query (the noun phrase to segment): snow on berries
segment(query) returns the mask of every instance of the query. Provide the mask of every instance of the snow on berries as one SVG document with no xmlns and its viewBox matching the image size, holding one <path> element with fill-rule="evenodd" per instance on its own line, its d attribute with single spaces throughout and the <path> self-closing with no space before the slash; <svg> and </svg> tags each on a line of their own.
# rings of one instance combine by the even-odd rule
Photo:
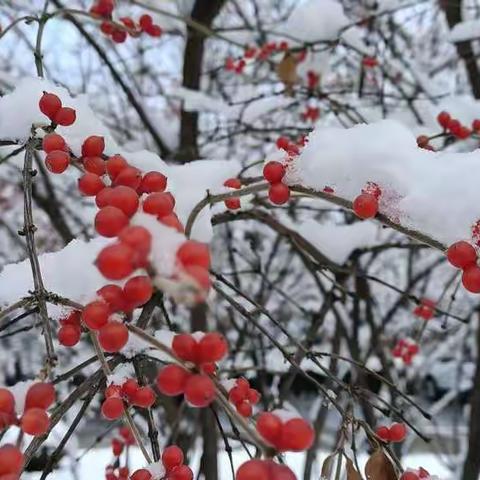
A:
<svg viewBox="0 0 480 480">
<path fill-rule="evenodd" d="M 385 426 L 379 426 L 376 430 L 376 434 L 382 441 L 387 442 L 397 443 L 401 442 L 405 439 L 407 431 L 405 424 L 401 423 L 394 423 L 389 426 L 391 427 Z"/>
<path fill-rule="evenodd" d="M 480 293 L 480 268 L 477 264 L 477 251 L 471 244 L 465 241 L 458 241 L 451 245 L 447 250 L 447 259 L 451 265 L 462 270 L 462 284 L 466 290 L 472 293 Z"/>
<path fill-rule="evenodd" d="M 427 321 L 431 319 L 435 314 L 436 302 L 430 299 L 426 298 L 421 298 L 419 305 L 416 306 L 413 312 L 416 316 L 423 319 Z"/>
<path fill-rule="evenodd" d="M 282 181 L 285 175 L 285 169 L 284 165 L 276 161 L 270 161 L 264 166 L 263 173 L 264 177 L 270 184 L 268 195 L 271 202 L 277 205 L 281 205 L 287 202 L 290 197 L 290 188 L 285 184 Z"/>
<path fill-rule="evenodd" d="M 224 201 L 225 206 L 230 210 L 236 210 L 240 209 L 241 205 L 240 200 L 239 198 L 229 198 Z M 233 190 L 237 190 L 241 188 L 242 185 L 240 180 L 237 178 L 230 178 L 225 181 L 223 185 L 228 188 Z"/>
<path fill-rule="evenodd" d="M 392 354 L 394 358 L 398 358 L 402 359 L 405 365 L 410 365 L 412 362 L 414 357 L 418 354 L 420 350 L 418 344 L 412 340 L 408 339 L 400 339 L 396 344 L 392 350 Z"/>
</svg>

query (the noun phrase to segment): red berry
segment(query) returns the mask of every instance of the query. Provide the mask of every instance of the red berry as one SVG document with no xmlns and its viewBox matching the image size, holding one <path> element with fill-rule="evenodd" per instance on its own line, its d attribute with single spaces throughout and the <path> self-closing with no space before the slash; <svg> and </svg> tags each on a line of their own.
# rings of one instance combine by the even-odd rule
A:
<svg viewBox="0 0 480 480">
<path fill-rule="evenodd" d="M 137 276 L 129 279 L 124 286 L 124 295 L 127 300 L 131 303 L 137 306 L 143 305 L 151 298 L 153 291 L 152 283 L 148 276 Z"/>
<path fill-rule="evenodd" d="M 211 404 L 215 398 L 216 393 L 213 381 L 207 375 L 192 375 L 187 381 L 185 385 L 185 398 L 192 406 L 202 408 Z"/>
<path fill-rule="evenodd" d="M 190 265 L 200 266 L 206 269 L 210 268 L 210 256 L 209 249 L 207 245 L 193 240 L 186 240 L 180 247 L 176 252 L 176 256 L 179 262 L 184 266 L 192 266 Z"/>
<path fill-rule="evenodd" d="M 400 480 L 419 480 L 419 476 L 415 473 L 411 471 L 406 471 L 401 475 Z"/>
<path fill-rule="evenodd" d="M 156 215 L 160 217 L 166 216 L 172 213 L 174 207 L 174 203 L 172 200 L 172 196 L 167 193 L 152 193 L 147 196 L 143 203 L 143 212 L 151 214 Z"/>
<path fill-rule="evenodd" d="M 236 473 L 235 480 L 272 480 L 269 470 L 267 462 L 263 460 L 254 459 L 246 462 L 240 466 Z"/>
<path fill-rule="evenodd" d="M 119 173 L 115 177 L 113 181 L 113 185 L 117 186 L 121 185 L 129 187 L 135 190 L 139 188 L 142 179 L 141 172 L 137 168 L 129 166 L 124 167 L 126 168 L 121 169 Z M 107 172 L 108 170 L 108 163 L 107 165 Z"/>
<path fill-rule="evenodd" d="M 180 465 L 182 466 L 175 467 L 172 471 L 168 478 L 170 479 L 168 480 L 193 480 L 193 473 L 191 469 L 187 466 L 185 465 Z"/>
<path fill-rule="evenodd" d="M 114 24 L 108 21 L 103 21 L 100 26 L 100 29 L 105 35 L 110 36 L 114 32 L 115 28 Z"/>
<path fill-rule="evenodd" d="M 78 187 L 81 193 L 86 196 L 94 196 L 98 194 L 102 190 L 106 187 L 102 179 L 97 175 L 93 173 L 88 172 L 78 179 Z"/>
<path fill-rule="evenodd" d="M 79 341 L 81 337 L 81 330 L 79 327 L 72 325 L 64 325 L 59 329 L 57 334 L 59 343 L 64 346 L 69 347 L 76 345 Z"/>
<path fill-rule="evenodd" d="M 45 92 L 44 92 L 39 102 L 40 111 L 52 120 L 53 118 L 62 107 L 62 103 L 60 99 L 57 95 Z"/>
<path fill-rule="evenodd" d="M 443 111 L 439 113 L 437 117 L 437 122 L 445 129 L 447 128 L 451 119 L 451 117 L 449 113 L 445 111 Z"/>
<path fill-rule="evenodd" d="M 288 138 L 282 136 L 278 138 L 276 142 L 276 145 L 279 149 L 286 150 L 289 148 L 290 142 Z"/>
<path fill-rule="evenodd" d="M 468 127 L 462 125 L 454 134 L 457 138 L 462 139 L 466 139 L 470 136 L 472 132 L 471 131 Z"/>
<path fill-rule="evenodd" d="M 385 442 L 389 442 L 390 440 L 390 429 L 386 426 L 381 426 L 376 429 L 376 434 L 379 438 Z"/>
<path fill-rule="evenodd" d="M 63 137 L 54 133 L 52 133 L 45 136 L 42 141 L 42 147 L 45 152 L 49 153 L 56 150 L 61 151 L 66 150 L 67 146 L 65 141 Z"/>
<path fill-rule="evenodd" d="M 193 280 L 198 288 L 203 291 L 207 293 L 211 286 L 210 274 L 208 270 L 202 267 L 191 265 L 193 266 L 188 266 L 184 268 L 184 273 Z"/>
<path fill-rule="evenodd" d="M 313 444 L 314 438 L 314 430 L 303 418 L 295 418 L 288 421 L 283 425 L 281 442 L 282 450 L 298 452 L 308 449 Z"/>
<path fill-rule="evenodd" d="M 264 412 L 258 417 L 256 425 L 256 429 L 265 440 L 274 446 L 277 445 L 280 440 L 281 435 L 282 431 L 282 422 L 277 416 L 273 414 L 268 412 Z"/>
<path fill-rule="evenodd" d="M 151 388 L 147 386 L 143 387 L 140 387 L 131 398 L 131 403 L 135 406 L 145 408 L 150 408 L 155 402 L 155 394 Z"/>
<path fill-rule="evenodd" d="M 220 360 L 227 354 L 228 348 L 227 343 L 225 339 L 221 334 L 212 332 L 205 334 L 198 343 L 198 359 L 201 363 L 208 362 L 216 362 Z"/>
<path fill-rule="evenodd" d="M 107 304 L 101 301 L 93 301 L 85 306 L 82 312 L 82 320 L 90 329 L 97 330 L 104 326 L 107 323 L 110 312 L 109 308 Z"/>
<path fill-rule="evenodd" d="M 198 342 L 194 339 L 192 335 L 188 334 L 179 334 L 174 337 L 172 344 L 172 348 L 175 353 L 179 358 L 183 360 L 192 362 L 197 364 L 198 358 Z"/>
<path fill-rule="evenodd" d="M 112 441 L 112 452 L 116 457 L 120 456 L 123 451 L 124 447 L 124 443 L 120 440 L 115 438 Z"/>
<path fill-rule="evenodd" d="M 95 200 L 97 207 L 102 208 L 106 206 L 110 205 L 110 199 L 111 193 L 114 189 L 110 187 L 105 187 L 96 194 Z"/>
<path fill-rule="evenodd" d="M 151 16 L 152 15 L 144 14 L 140 17 L 139 22 L 139 24 L 142 30 L 145 31 L 145 29 L 151 27 L 153 24 L 153 20 Z"/>
<path fill-rule="evenodd" d="M 25 410 L 31 408 L 37 408 L 45 410 L 49 408 L 55 401 L 56 396 L 54 387 L 51 383 L 43 382 L 38 382 L 31 385 L 28 390 L 25 401 Z"/>
<path fill-rule="evenodd" d="M 266 462 L 269 464 L 270 472 L 270 478 L 277 480 L 296 480 L 296 476 L 291 470 L 290 468 L 285 465 L 276 464 L 270 460 Z"/>
<path fill-rule="evenodd" d="M 172 213 L 172 214 L 158 218 L 159 222 L 168 227 L 176 229 L 179 233 L 184 233 L 184 228 L 178 217 L 175 213 Z"/>
<path fill-rule="evenodd" d="M 111 205 L 118 208 L 124 212 L 124 214 L 130 217 L 134 215 L 138 209 L 139 201 L 138 195 L 135 190 L 129 187 L 121 185 L 113 188 L 108 197 L 109 205 Z"/>
<path fill-rule="evenodd" d="M 235 189 L 240 189 L 242 185 L 241 182 L 238 178 L 230 178 L 225 181 L 223 185 L 230 188 Z"/>
<path fill-rule="evenodd" d="M 281 205 L 285 203 L 289 200 L 290 196 L 290 190 L 288 186 L 283 183 L 275 183 L 270 186 L 268 193 L 269 198 L 271 202 L 277 205 Z"/>
<path fill-rule="evenodd" d="M 69 126 L 73 124 L 75 122 L 76 118 L 76 112 L 74 109 L 67 107 L 63 107 L 59 110 L 58 110 L 53 119 L 53 121 L 59 125 L 64 126 Z"/>
<path fill-rule="evenodd" d="M 134 396 L 140 387 L 138 383 L 135 379 L 131 378 L 122 384 L 121 389 L 121 393 L 129 398 Z"/>
<path fill-rule="evenodd" d="M 122 244 L 115 244 L 105 247 L 99 254 L 96 261 L 97 267 L 104 277 L 111 280 L 119 280 L 125 278 L 133 272 L 134 268 L 132 258 L 134 254 L 133 250 L 129 246 Z"/>
<path fill-rule="evenodd" d="M 112 284 L 108 284 L 101 288 L 96 292 L 108 305 L 111 312 L 115 312 L 122 311 L 126 305 L 126 301 L 124 295 L 123 289 L 116 285 Z"/>
<path fill-rule="evenodd" d="M 472 265 L 468 267 L 463 271 L 462 282 L 465 289 L 472 293 L 480 293 L 480 268 L 476 265 Z"/>
<path fill-rule="evenodd" d="M 472 245 L 465 241 L 458 241 L 453 244 L 448 248 L 447 253 L 447 258 L 451 265 L 460 269 L 464 269 L 475 264 L 477 260 L 477 253 Z"/>
<path fill-rule="evenodd" d="M 123 230 L 119 236 L 119 240 L 130 247 L 134 250 L 138 251 L 142 254 L 146 254 L 150 251 L 152 238 L 148 230 L 143 227 L 139 226 L 130 226 Z"/>
<path fill-rule="evenodd" d="M 243 401 L 235 405 L 236 406 L 237 412 L 242 416 L 247 418 L 251 416 L 253 413 L 253 409 L 251 404 L 247 401 Z"/>
<path fill-rule="evenodd" d="M 70 155 L 63 151 L 55 150 L 48 153 L 45 159 L 46 168 L 53 173 L 59 174 L 64 172 L 68 168 L 70 161 Z"/>
<path fill-rule="evenodd" d="M 122 210 L 113 206 L 106 206 L 98 211 L 95 217 L 95 230 L 101 235 L 109 238 L 117 236 L 129 223 L 129 219 Z"/>
<path fill-rule="evenodd" d="M 250 388 L 248 391 L 247 397 L 250 403 L 254 405 L 258 403 L 260 400 L 261 396 L 259 392 L 257 390 Z"/>
<path fill-rule="evenodd" d="M 113 396 L 116 397 L 120 397 L 121 392 L 121 388 L 119 385 L 111 384 L 105 390 L 105 397 L 108 398 Z"/>
<path fill-rule="evenodd" d="M 127 327 L 123 323 L 112 321 L 103 326 L 99 331 L 98 338 L 99 342 L 103 349 L 107 352 L 117 352 L 123 348 L 126 344 L 128 340 L 129 335 Z"/>
<path fill-rule="evenodd" d="M 150 25 L 152 26 L 147 26 L 144 31 L 149 35 L 157 38 L 161 36 L 163 32 L 160 26 L 156 25 Z"/>
<path fill-rule="evenodd" d="M 145 193 L 164 192 L 166 188 L 167 184 L 167 177 L 160 173 L 155 171 L 151 171 L 146 173 L 143 177 L 140 186 L 140 192 Z"/>
<path fill-rule="evenodd" d="M 448 130 L 454 135 L 458 134 L 462 126 L 460 122 L 456 119 L 450 119 L 449 123 L 448 124 Z"/>
<path fill-rule="evenodd" d="M 263 171 L 263 175 L 265 179 L 269 182 L 273 184 L 281 182 L 285 174 L 285 168 L 280 162 L 274 161 L 270 161 L 264 166 Z"/>
<path fill-rule="evenodd" d="M 235 386 L 230 390 L 229 395 L 229 399 L 232 403 L 237 404 L 238 404 L 244 401 L 246 397 L 245 396 L 245 391 L 240 388 L 241 387 Z"/>
<path fill-rule="evenodd" d="M 20 450 L 16 447 L 9 444 L 7 444 L 0 447 L 0 475 L 15 474 L 20 474 L 20 470 L 22 469 L 24 462 L 24 457 Z"/>
<path fill-rule="evenodd" d="M 168 396 L 175 396 L 184 393 L 186 383 L 191 374 L 180 366 L 171 364 L 166 366 L 158 373 L 156 381 L 159 391 Z"/>
<path fill-rule="evenodd" d="M 123 414 L 125 410 L 123 402 L 121 398 L 115 397 L 108 397 L 103 403 L 101 409 L 103 415 L 106 419 L 110 420 L 114 420 L 120 418 Z"/>
<path fill-rule="evenodd" d="M 354 212 L 359 218 L 364 219 L 373 218 L 377 214 L 378 210 L 378 202 L 374 195 L 363 193 L 356 197 L 353 203 L 353 208 Z"/>
<path fill-rule="evenodd" d="M 106 169 L 104 160 L 100 157 L 84 157 L 83 160 L 83 165 L 86 171 L 101 176 L 105 174 Z"/>
<path fill-rule="evenodd" d="M 474 119 L 472 123 L 472 130 L 476 133 L 478 133 L 480 130 L 480 119 Z"/>
<path fill-rule="evenodd" d="M 103 153 L 105 148 L 105 144 L 104 137 L 98 136 L 91 136 L 86 138 L 82 145 L 81 151 L 83 157 L 101 157 Z"/>
<path fill-rule="evenodd" d="M 121 171 L 128 167 L 128 163 L 123 156 L 117 154 L 109 158 L 106 162 L 106 169 L 108 174 L 113 181 Z"/>
<path fill-rule="evenodd" d="M 390 428 L 389 437 L 390 437 L 390 441 L 395 442 L 400 442 L 404 440 L 406 435 L 406 426 L 402 423 L 393 423 Z"/>
<path fill-rule="evenodd" d="M 15 400 L 13 395 L 8 389 L 4 388 L 0 388 L 0 412 L 3 413 L 7 413 L 9 414 L 14 412 L 15 406 Z"/>
<path fill-rule="evenodd" d="M 184 455 L 181 449 L 177 445 L 173 445 L 165 448 L 162 454 L 162 462 L 167 472 L 171 471 L 174 468 L 183 464 L 184 460 Z"/>
<path fill-rule="evenodd" d="M 140 469 L 136 471 L 131 475 L 131 480 L 150 480 L 152 479 L 152 475 L 151 474 L 148 470 L 144 469 Z"/>
<path fill-rule="evenodd" d="M 25 411 L 21 419 L 20 424 L 22 431 L 30 435 L 35 436 L 39 436 L 44 434 L 47 432 L 50 425 L 50 421 L 48 416 L 44 409 L 38 408 L 30 408 Z"/>
<path fill-rule="evenodd" d="M 226 208 L 227 208 L 231 210 L 237 210 L 241 208 L 241 204 L 240 199 L 236 198 L 229 198 L 231 199 L 227 199 L 224 201 Z"/>
<path fill-rule="evenodd" d="M 127 38 L 127 32 L 123 30 L 118 29 L 114 29 L 111 36 L 112 40 L 116 43 L 118 43 L 120 44 L 125 42 Z"/>
</svg>

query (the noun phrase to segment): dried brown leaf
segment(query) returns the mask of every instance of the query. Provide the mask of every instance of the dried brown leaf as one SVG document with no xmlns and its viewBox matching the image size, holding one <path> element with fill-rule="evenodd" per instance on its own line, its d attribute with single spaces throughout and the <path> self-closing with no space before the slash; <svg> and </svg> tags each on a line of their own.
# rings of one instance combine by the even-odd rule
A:
<svg viewBox="0 0 480 480">
<path fill-rule="evenodd" d="M 362 478 L 360 474 L 356 469 L 353 464 L 352 460 L 349 458 L 347 458 L 346 463 L 347 476 L 347 480 L 362 480 Z"/>
<path fill-rule="evenodd" d="M 293 93 L 293 87 L 298 80 L 297 68 L 298 64 L 298 60 L 296 56 L 289 52 L 286 52 L 282 61 L 278 64 L 277 69 L 277 74 L 279 78 L 285 86 L 287 95 Z"/>
<path fill-rule="evenodd" d="M 321 479 L 329 479 L 331 476 L 335 458 L 337 454 L 336 452 L 328 456 L 324 461 L 322 465 L 321 474 Z"/>
<path fill-rule="evenodd" d="M 398 478 L 393 465 L 382 449 L 377 449 L 370 457 L 365 466 L 365 473 L 368 480 L 396 480 Z"/>
</svg>

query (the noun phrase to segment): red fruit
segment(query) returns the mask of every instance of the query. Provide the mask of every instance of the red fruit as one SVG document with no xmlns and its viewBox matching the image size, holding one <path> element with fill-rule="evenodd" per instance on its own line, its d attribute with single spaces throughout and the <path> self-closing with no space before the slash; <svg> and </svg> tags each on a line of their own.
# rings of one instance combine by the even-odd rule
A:
<svg viewBox="0 0 480 480">
<path fill-rule="evenodd" d="M 124 286 L 124 294 L 126 299 L 131 303 L 137 306 L 143 305 L 151 298 L 153 291 L 152 283 L 148 276 L 137 276 L 129 279 Z"/>
<path fill-rule="evenodd" d="M 147 14 L 145 14 L 140 17 L 139 21 L 140 29 L 141 27 L 142 31 L 145 31 L 145 29 L 151 27 L 153 24 L 153 20 L 151 16 Z"/>
<path fill-rule="evenodd" d="M 207 375 L 192 375 L 187 379 L 185 386 L 185 398 L 192 406 L 201 408 L 210 405 L 215 398 L 216 393 L 213 381 Z"/>
<path fill-rule="evenodd" d="M 276 142 L 276 145 L 279 149 L 286 150 L 289 148 L 290 144 L 290 142 L 288 138 L 282 136 L 278 138 Z"/>
<path fill-rule="evenodd" d="M 122 244 L 115 244 L 106 247 L 100 252 L 96 260 L 97 267 L 104 277 L 111 280 L 119 280 L 125 278 L 133 272 L 134 268 L 132 259 L 134 254 L 133 250 L 129 246 Z"/>
<path fill-rule="evenodd" d="M 160 173 L 155 171 L 151 171 L 146 173 L 143 177 L 140 186 L 140 191 L 143 193 L 164 192 L 166 188 L 167 184 L 167 177 Z"/>
<path fill-rule="evenodd" d="M 127 327 L 122 323 L 114 321 L 108 323 L 100 329 L 98 336 L 99 343 L 106 352 L 117 352 L 123 348 L 126 344 L 128 340 L 129 335 Z"/>
<path fill-rule="evenodd" d="M 235 189 L 240 189 L 242 185 L 241 182 L 238 178 L 230 178 L 225 181 L 223 185 L 230 188 Z"/>
<path fill-rule="evenodd" d="M 139 252 L 143 255 L 148 254 L 151 248 L 151 242 L 152 240 L 151 235 L 148 230 L 143 227 L 139 226 L 129 226 L 121 232 L 119 236 L 119 240 L 133 249 Z"/>
<path fill-rule="evenodd" d="M 443 111 L 439 113 L 437 117 L 437 121 L 444 129 L 448 128 L 449 123 L 451 119 L 451 117 L 449 113 L 445 111 Z"/>
<path fill-rule="evenodd" d="M 173 197 L 168 193 L 152 193 L 147 196 L 143 203 L 143 212 L 151 214 L 161 217 L 169 215 L 173 212 L 174 204 Z"/>
<path fill-rule="evenodd" d="M 267 462 L 263 460 L 254 459 L 246 462 L 240 466 L 236 473 L 235 480 L 271 480 L 271 478 Z"/>
<path fill-rule="evenodd" d="M 107 323 L 110 312 L 108 305 L 102 301 L 93 301 L 85 306 L 82 312 L 82 320 L 89 328 L 93 330 L 97 330 L 104 326 Z"/>
<path fill-rule="evenodd" d="M 196 283 L 198 288 L 206 292 L 210 289 L 211 285 L 210 275 L 208 270 L 202 267 L 191 265 L 193 266 L 188 266 L 184 268 L 184 273 L 190 277 Z"/>
<path fill-rule="evenodd" d="M 45 161 L 46 166 L 49 171 L 53 173 L 59 174 L 64 172 L 68 168 L 70 161 L 70 155 L 63 151 L 58 150 L 54 150 L 47 154 Z"/>
<path fill-rule="evenodd" d="M 0 447 L 0 475 L 13 474 L 19 474 L 23 466 L 24 461 L 24 457 L 20 450 L 16 447 L 9 444 L 7 444 Z"/>
<path fill-rule="evenodd" d="M 193 473 L 191 469 L 187 466 L 185 465 L 180 465 L 182 466 L 175 467 L 172 471 L 168 478 L 170 479 L 168 480 L 193 480 Z"/>
<path fill-rule="evenodd" d="M 104 137 L 98 136 L 91 136 L 86 138 L 82 145 L 81 151 L 83 157 L 100 157 L 103 153 L 105 148 L 105 144 Z"/>
<path fill-rule="evenodd" d="M 102 208 L 109 205 L 110 203 L 110 199 L 111 193 L 114 189 L 110 187 L 106 187 L 104 188 L 98 192 L 95 198 L 96 205 L 100 208 Z"/>
<path fill-rule="evenodd" d="M 172 344 L 172 348 L 175 353 L 179 358 L 183 360 L 192 362 L 197 364 L 198 358 L 198 344 L 192 335 L 186 334 L 179 334 L 174 337 Z"/>
<path fill-rule="evenodd" d="M 422 467 L 419 467 L 418 472 L 419 479 L 420 478 L 428 478 L 430 475 L 428 471 Z"/>
<path fill-rule="evenodd" d="M 111 384 L 105 390 L 105 397 L 108 398 L 113 396 L 118 397 L 120 397 L 121 392 L 121 388 L 119 385 Z"/>
<path fill-rule="evenodd" d="M 114 420 L 120 418 L 123 414 L 125 410 L 124 408 L 124 404 L 121 398 L 115 397 L 108 397 L 103 403 L 101 409 L 103 415 L 106 419 L 110 420 Z"/>
<path fill-rule="evenodd" d="M 261 396 L 260 394 L 257 390 L 250 388 L 248 391 L 247 397 L 249 402 L 254 405 L 258 403 L 260 400 Z"/>
<path fill-rule="evenodd" d="M 450 119 L 449 123 L 448 124 L 448 129 L 453 135 L 457 135 L 461 129 L 462 127 L 461 123 L 456 119 Z"/>
<path fill-rule="evenodd" d="M 288 186 L 283 183 L 275 183 L 270 186 L 268 193 L 269 198 L 271 202 L 277 205 L 281 205 L 285 203 L 289 200 L 290 196 L 290 190 Z"/>
<path fill-rule="evenodd" d="M 285 174 L 285 168 L 280 162 L 274 161 L 270 161 L 264 166 L 263 171 L 263 175 L 266 180 L 271 183 L 274 184 L 281 182 Z"/>
<path fill-rule="evenodd" d="M 470 136 L 472 132 L 471 131 L 468 127 L 462 125 L 455 133 L 455 136 L 460 139 L 466 139 Z"/>
<path fill-rule="evenodd" d="M 282 450 L 286 450 L 298 452 L 308 449 L 313 444 L 314 438 L 314 431 L 308 422 L 301 418 L 295 418 L 288 421 L 283 425 L 281 442 Z"/>
<path fill-rule="evenodd" d="M 465 241 L 458 241 L 453 244 L 448 248 L 447 253 L 447 258 L 451 265 L 458 268 L 464 269 L 475 264 L 477 260 L 477 255 L 476 251 L 472 245 Z"/>
<path fill-rule="evenodd" d="M 390 436 L 390 441 L 395 442 L 400 442 L 404 440 L 406 435 L 406 426 L 402 423 L 393 423 L 390 427 L 389 438 Z"/>
<path fill-rule="evenodd" d="M 81 330 L 79 327 L 72 325 L 63 325 L 58 331 L 57 335 L 59 343 L 64 346 L 68 347 L 72 347 L 76 345 L 79 341 L 81 337 Z"/>
<path fill-rule="evenodd" d="M 228 350 L 228 346 L 225 338 L 220 334 L 214 332 L 205 334 L 201 339 L 198 344 L 198 360 L 200 363 L 209 362 L 216 362 L 222 359 L 226 355 Z"/>
<path fill-rule="evenodd" d="M 56 396 L 54 387 L 51 383 L 43 382 L 38 382 L 31 385 L 28 390 L 25 401 L 25 410 L 32 408 L 37 408 L 45 410 L 49 408 L 55 401 Z"/>
<path fill-rule="evenodd" d="M 275 446 L 279 443 L 282 431 L 282 423 L 280 419 L 275 415 L 271 413 L 265 412 L 260 414 L 257 420 L 256 428 L 259 433 L 266 441 Z"/>
<path fill-rule="evenodd" d="M 124 295 L 123 289 L 116 285 L 112 284 L 108 284 L 101 288 L 96 292 L 108 305 L 111 312 L 116 312 L 121 311 L 124 309 L 126 302 Z"/>
<path fill-rule="evenodd" d="M 210 268 L 210 256 L 209 249 L 207 245 L 193 240 L 186 240 L 180 247 L 177 251 L 176 256 L 179 262 L 184 266 L 189 266 L 193 265 L 202 267 L 206 269 Z"/>
<path fill-rule="evenodd" d="M 145 28 L 145 33 L 146 33 L 151 36 L 157 38 L 161 36 L 163 32 L 160 26 L 156 25 L 152 25 Z"/>
<path fill-rule="evenodd" d="M 129 187 L 135 190 L 137 190 L 140 185 L 142 177 L 140 172 L 137 168 L 129 166 L 124 167 L 126 168 L 121 169 L 119 173 L 115 177 L 113 181 L 113 185 L 117 186 L 121 185 Z M 107 172 L 108 170 L 108 163 L 107 165 Z"/>
<path fill-rule="evenodd" d="M 229 395 L 229 399 L 232 403 L 237 404 L 238 404 L 244 401 L 246 396 L 245 395 L 245 391 L 240 388 L 237 385 L 230 390 Z"/>
<path fill-rule="evenodd" d="M 400 480 L 418 480 L 419 478 L 417 474 L 411 471 L 406 471 L 401 475 Z"/>
<path fill-rule="evenodd" d="M 106 187 L 102 179 L 97 175 L 93 173 L 88 172 L 78 179 L 78 187 L 81 193 L 86 196 L 94 196 L 98 194 L 102 190 Z"/>
<path fill-rule="evenodd" d="M 253 413 L 253 409 L 251 404 L 247 401 L 244 401 L 237 404 L 236 405 L 237 412 L 242 416 L 246 418 L 250 417 Z"/>
<path fill-rule="evenodd" d="M 390 440 L 390 430 L 388 427 L 384 426 L 381 426 L 376 429 L 376 433 L 379 438 L 385 442 L 389 442 Z"/>
<path fill-rule="evenodd" d="M 184 460 L 184 455 L 181 449 L 177 445 L 173 445 L 165 448 L 162 454 L 162 462 L 167 472 L 171 471 L 174 468 L 179 466 L 183 464 Z"/>
<path fill-rule="evenodd" d="M 163 224 L 168 227 L 176 229 L 179 233 L 184 233 L 184 228 L 178 217 L 175 213 L 172 213 L 172 214 L 158 218 L 159 222 Z"/>
<path fill-rule="evenodd" d="M 124 447 L 124 443 L 120 440 L 115 438 L 112 441 L 112 451 L 115 457 L 116 455 L 116 457 L 120 456 L 123 451 Z"/>
<path fill-rule="evenodd" d="M 236 198 L 230 198 L 232 199 L 227 199 L 224 201 L 226 208 L 230 209 L 231 210 L 236 210 L 241 208 L 241 204 L 240 199 Z"/>
<path fill-rule="evenodd" d="M 6 413 L 10 414 L 14 412 L 15 406 L 15 400 L 13 395 L 8 389 L 4 388 L 0 388 L 0 413 Z"/>
<path fill-rule="evenodd" d="M 155 402 L 155 393 L 150 387 L 146 386 L 144 387 L 140 387 L 131 398 L 131 403 L 135 406 L 145 408 L 150 408 Z"/>
<path fill-rule="evenodd" d="M 97 212 L 95 219 L 95 228 L 98 233 L 103 236 L 109 238 L 117 236 L 128 224 L 129 220 L 123 211 L 118 208 L 111 206 L 106 206 Z"/>
<path fill-rule="evenodd" d="M 150 480 L 152 479 L 152 475 L 151 474 L 148 470 L 144 469 L 140 469 L 136 471 L 130 476 L 131 480 Z"/>
<path fill-rule="evenodd" d="M 128 163 L 122 155 L 117 154 L 109 158 L 106 162 L 106 169 L 108 174 L 113 181 L 122 170 L 128 167 Z"/>
<path fill-rule="evenodd" d="M 123 213 L 129 217 L 133 216 L 136 212 L 139 204 L 139 200 L 137 192 L 133 189 L 129 187 L 121 185 L 113 188 L 109 195 L 108 202 L 109 200 L 109 205 L 116 207 L 123 211 Z"/>
<path fill-rule="evenodd" d="M 134 396 L 140 387 L 139 386 L 138 382 L 134 379 L 131 378 L 124 382 L 121 388 L 121 393 L 129 398 Z"/>
<path fill-rule="evenodd" d="M 110 36 L 114 32 L 115 28 L 114 24 L 108 21 L 103 21 L 100 26 L 100 29 L 105 35 Z"/>
<path fill-rule="evenodd" d="M 45 136 L 42 141 L 42 146 L 43 150 L 47 153 L 57 150 L 62 151 L 66 150 L 67 146 L 65 141 L 63 137 L 54 133 L 52 133 Z"/>
<path fill-rule="evenodd" d="M 367 193 L 363 193 L 356 197 L 353 203 L 353 208 L 354 212 L 359 218 L 364 219 L 373 218 L 377 214 L 378 210 L 378 203 L 377 199 L 372 195 Z"/>
<path fill-rule="evenodd" d="M 20 427 L 22 431 L 30 435 L 35 436 L 39 436 L 45 434 L 48 430 L 50 423 L 49 418 L 47 414 L 44 409 L 38 408 L 28 408 L 24 413 L 21 419 L 20 423 Z"/>
<path fill-rule="evenodd" d="M 480 130 L 480 119 L 475 119 L 472 123 L 472 130 L 476 133 L 478 133 Z"/>
<path fill-rule="evenodd" d="M 285 465 L 276 464 L 270 460 L 266 462 L 269 464 L 270 472 L 270 478 L 277 480 L 297 480 L 295 475 L 290 468 Z"/>
<path fill-rule="evenodd" d="M 462 281 L 463 285 L 469 292 L 474 293 L 480 293 L 480 268 L 476 265 L 472 265 L 463 270 Z"/>
<path fill-rule="evenodd" d="M 83 165 L 86 171 L 101 176 L 105 174 L 106 169 L 104 160 L 100 157 L 84 157 L 83 160 Z"/>
<path fill-rule="evenodd" d="M 216 372 L 216 364 L 212 362 L 210 363 L 202 363 L 201 366 L 201 372 L 206 374 L 207 375 L 214 375 Z"/>
<path fill-rule="evenodd" d="M 416 140 L 418 147 L 423 148 L 427 147 L 429 145 L 429 141 L 430 141 L 429 137 L 425 135 L 419 135 Z"/>
<path fill-rule="evenodd" d="M 57 95 L 45 92 L 44 92 L 39 102 L 39 107 L 40 111 L 52 120 L 53 118 L 62 107 L 62 103 L 60 99 Z"/>
<path fill-rule="evenodd" d="M 156 381 L 159 391 L 168 396 L 175 396 L 184 393 L 186 383 L 191 374 L 180 366 L 171 364 L 166 366 L 158 373 Z"/>
<path fill-rule="evenodd" d="M 53 119 L 54 123 L 55 123 L 62 126 L 69 126 L 73 124 L 75 122 L 76 118 L 76 112 L 74 109 L 67 107 L 63 107 L 59 110 L 58 110 Z"/>
<path fill-rule="evenodd" d="M 114 42 L 117 43 L 123 43 L 126 41 L 127 37 L 127 32 L 123 30 L 117 29 L 115 29 L 112 33 L 111 37 Z"/>
</svg>

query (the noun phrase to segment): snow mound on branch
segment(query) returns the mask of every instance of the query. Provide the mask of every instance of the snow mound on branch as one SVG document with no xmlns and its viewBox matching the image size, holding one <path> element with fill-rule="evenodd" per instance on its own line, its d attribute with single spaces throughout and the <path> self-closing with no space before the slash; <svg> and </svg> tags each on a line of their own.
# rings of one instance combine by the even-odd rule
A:
<svg viewBox="0 0 480 480">
<path fill-rule="evenodd" d="M 297 160 L 287 180 L 291 183 L 297 182 L 320 191 L 327 185 L 333 187 L 337 195 L 353 201 L 368 181 L 376 182 L 382 189 L 380 211 L 406 227 L 424 232 L 442 242 L 449 244 L 457 240 L 471 237 L 470 228 L 480 216 L 478 210 L 480 191 L 477 180 L 480 174 L 480 151 L 469 153 L 439 153 L 418 149 L 414 136 L 408 129 L 395 121 L 386 120 L 367 125 L 358 125 L 350 129 L 336 128 L 318 128 L 310 134 L 307 145 Z"/>
<path fill-rule="evenodd" d="M 207 111 L 221 113 L 228 113 L 229 106 L 220 99 L 212 97 L 202 92 L 196 90 L 192 90 L 184 87 L 177 87 L 171 91 L 171 96 L 177 97 L 183 101 L 183 109 L 186 111 Z"/>
<path fill-rule="evenodd" d="M 472 39 L 476 39 L 480 37 L 480 19 L 475 19 L 473 20 L 468 20 L 458 23 L 454 27 L 450 32 L 448 36 L 448 40 L 453 43 L 460 42 Z"/>
</svg>

